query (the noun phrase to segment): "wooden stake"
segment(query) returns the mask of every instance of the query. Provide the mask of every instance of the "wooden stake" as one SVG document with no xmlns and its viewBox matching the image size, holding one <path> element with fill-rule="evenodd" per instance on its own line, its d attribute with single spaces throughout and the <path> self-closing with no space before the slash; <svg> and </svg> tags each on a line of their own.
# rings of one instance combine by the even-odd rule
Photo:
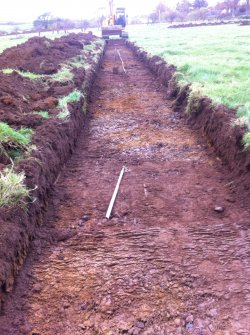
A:
<svg viewBox="0 0 250 335">
<path fill-rule="evenodd" d="M 125 171 L 125 167 L 123 167 L 120 173 L 116 186 L 111 199 L 109 205 L 106 215 L 106 218 L 109 219 L 112 211 L 115 200 L 118 192 L 119 188 L 123 175 Z"/>
</svg>

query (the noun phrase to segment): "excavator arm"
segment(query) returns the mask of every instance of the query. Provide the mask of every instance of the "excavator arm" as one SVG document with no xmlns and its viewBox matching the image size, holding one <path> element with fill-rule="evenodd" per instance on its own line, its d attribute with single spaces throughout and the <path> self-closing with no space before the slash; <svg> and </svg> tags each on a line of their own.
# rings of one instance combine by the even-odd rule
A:
<svg viewBox="0 0 250 335">
<path fill-rule="evenodd" d="M 121 7 L 116 9 L 116 12 L 114 12 L 114 0 L 108 0 L 109 10 L 109 17 L 104 20 L 104 23 L 102 27 L 102 37 L 105 39 L 109 39 L 109 37 L 113 35 L 114 36 L 118 35 L 121 38 L 128 38 L 128 33 L 124 31 L 124 29 L 126 25 L 126 21 L 125 8 Z"/>
</svg>

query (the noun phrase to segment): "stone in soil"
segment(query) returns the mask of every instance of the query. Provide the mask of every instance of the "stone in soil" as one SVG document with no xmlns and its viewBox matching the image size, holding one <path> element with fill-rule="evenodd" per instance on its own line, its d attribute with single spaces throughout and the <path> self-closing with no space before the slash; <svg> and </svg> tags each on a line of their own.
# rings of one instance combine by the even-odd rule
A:
<svg viewBox="0 0 250 335">
<path fill-rule="evenodd" d="M 214 211 L 218 213 L 220 213 L 224 212 L 224 207 L 219 206 L 215 206 L 217 207 L 214 207 Z"/>
</svg>

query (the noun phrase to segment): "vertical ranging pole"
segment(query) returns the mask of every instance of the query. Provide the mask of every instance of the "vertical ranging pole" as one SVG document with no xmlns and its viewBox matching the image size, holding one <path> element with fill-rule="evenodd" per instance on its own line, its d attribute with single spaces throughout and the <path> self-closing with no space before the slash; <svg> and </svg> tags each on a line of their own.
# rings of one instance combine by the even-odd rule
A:
<svg viewBox="0 0 250 335">
<path fill-rule="evenodd" d="M 120 59 L 124 73 L 126 74 L 126 72 L 123 60 L 122 59 L 121 55 L 119 50 L 116 50 Z"/>
<path fill-rule="evenodd" d="M 114 191 L 110 202 L 109 205 L 106 215 L 106 218 L 109 219 L 112 211 L 115 200 L 118 192 L 119 188 L 123 175 L 125 171 L 125 167 L 123 167 L 120 173 L 116 186 Z"/>
</svg>

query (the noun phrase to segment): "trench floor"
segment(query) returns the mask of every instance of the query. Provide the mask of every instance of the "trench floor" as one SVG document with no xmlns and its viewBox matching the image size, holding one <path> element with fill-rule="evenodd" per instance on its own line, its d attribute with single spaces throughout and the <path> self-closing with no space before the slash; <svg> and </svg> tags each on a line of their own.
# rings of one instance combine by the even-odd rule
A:
<svg viewBox="0 0 250 335">
<path fill-rule="evenodd" d="M 166 99 L 165 89 L 143 64 L 139 62 L 126 46 L 113 44 L 108 46 L 103 63 L 94 87 L 92 101 L 89 106 L 90 121 L 80 138 L 75 152 L 64 168 L 56 183 L 46 227 L 41 229 L 33 243 L 33 250 L 19 278 L 15 289 L 5 304 L 4 312 L 0 319 L 0 334 L 67 335 L 96 335 L 139 334 L 143 335 L 206 334 L 225 335 L 250 334 L 249 309 L 250 303 L 249 268 L 249 239 L 247 228 L 249 224 L 249 206 L 228 177 L 225 168 L 202 137 L 187 126 L 183 117 L 171 110 L 171 102 Z M 124 165 L 126 169 L 110 221 L 105 218 L 105 214 L 120 171 Z M 126 76 L 122 73 L 116 49 L 119 49 L 127 70 Z M 221 213 L 214 211 L 215 207 L 224 207 Z M 118 74 L 113 73 L 113 67 L 118 67 Z"/>
</svg>

